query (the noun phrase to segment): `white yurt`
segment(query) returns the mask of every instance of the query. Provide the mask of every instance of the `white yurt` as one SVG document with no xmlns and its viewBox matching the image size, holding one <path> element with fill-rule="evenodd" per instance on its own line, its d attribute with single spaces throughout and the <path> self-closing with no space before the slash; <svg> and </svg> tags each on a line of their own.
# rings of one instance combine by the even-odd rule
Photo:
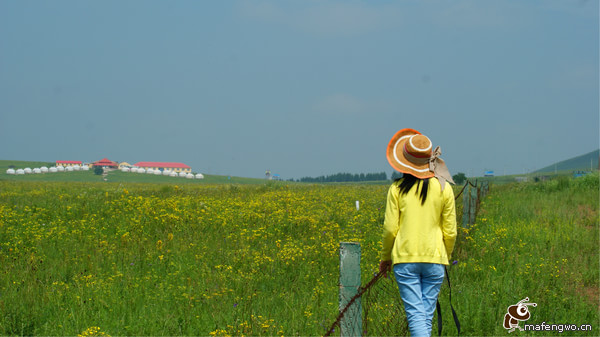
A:
<svg viewBox="0 0 600 337">
<path fill-rule="evenodd" d="M 16 171 L 14 169 L 10 168 L 8 170 L 7 168 L 6 174 L 10 174 L 12 175 L 16 174 Z"/>
<path fill-rule="evenodd" d="M 126 167 L 124 167 L 120 169 L 122 170 L 120 171 L 125 172 L 130 172 L 130 169 Z"/>
<path fill-rule="evenodd" d="M 58 172 L 63 172 L 65 171 L 65 167 L 61 166 L 58 166 L 57 169 Z"/>
<path fill-rule="evenodd" d="M 42 172 L 40 168 L 35 168 L 31 171 L 36 174 L 41 174 Z"/>
<path fill-rule="evenodd" d="M 179 177 L 186 177 L 187 175 L 187 173 L 185 172 L 180 172 L 179 175 Z"/>
<path fill-rule="evenodd" d="M 171 174 L 171 170 L 168 170 L 166 169 L 162 171 L 162 174 L 166 176 L 169 176 Z"/>
<path fill-rule="evenodd" d="M 84 165 L 80 168 L 84 171 L 89 171 L 89 166 L 88 165 Z"/>
<path fill-rule="evenodd" d="M 74 171 L 79 171 L 81 170 L 81 166 L 79 165 L 74 165 L 73 168 Z"/>
<path fill-rule="evenodd" d="M 204 179 L 204 178 L 203 174 L 199 173 L 195 175 L 195 178 L 198 179 Z"/>
<path fill-rule="evenodd" d="M 178 174 L 176 172 L 172 171 L 169 175 L 171 177 L 178 177 Z"/>
<path fill-rule="evenodd" d="M 24 169 L 17 169 L 16 172 L 17 175 L 24 175 L 25 173 Z"/>
<path fill-rule="evenodd" d="M 58 171 L 57 167 L 50 167 L 49 170 L 50 173 L 54 173 L 58 172 Z"/>
<path fill-rule="evenodd" d="M 40 169 L 42 173 L 46 173 L 50 170 L 45 166 L 42 166 Z"/>
<path fill-rule="evenodd" d="M 193 179 L 194 178 L 194 174 L 190 173 L 189 172 L 186 176 L 187 179 Z"/>
<path fill-rule="evenodd" d="M 26 174 L 30 174 L 32 173 L 32 169 L 28 167 L 24 169 L 24 173 Z"/>
<path fill-rule="evenodd" d="M 154 174 L 154 169 L 150 168 L 148 168 L 146 172 L 148 174 Z"/>
<path fill-rule="evenodd" d="M 75 171 L 73 170 L 75 169 L 71 166 L 67 166 L 69 167 L 66 167 L 66 171 L 71 172 Z"/>
<path fill-rule="evenodd" d="M 162 175 L 162 171 L 158 170 L 154 170 L 154 174 L 157 175 Z"/>
<path fill-rule="evenodd" d="M 130 170 L 130 172 L 135 173 L 137 173 L 138 169 L 137 167 L 132 167 Z"/>
<path fill-rule="evenodd" d="M 138 168 L 137 171 L 137 173 L 146 173 L 146 170 L 143 168 Z"/>
</svg>

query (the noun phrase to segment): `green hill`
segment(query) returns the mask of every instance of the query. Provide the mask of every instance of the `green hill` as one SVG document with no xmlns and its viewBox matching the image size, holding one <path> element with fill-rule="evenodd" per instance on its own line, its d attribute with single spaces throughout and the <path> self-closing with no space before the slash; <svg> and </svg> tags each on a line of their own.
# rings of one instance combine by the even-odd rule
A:
<svg viewBox="0 0 600 337">
<path fill-rule="evenodd" d="M 599 167 L 599 161 L 600 149 L 586 154 L 562 161 L 558 162 L 535 171 L 524 174 L 508 175 L 489 177 L 472 177 L 471 180 L 476 179 L 479 181 L 487 181 L 492 182 L 495 184 L 503 184 L 521 181 L 534 181 L 550 179 L 560 176 L 574 176 L 574 173 L 580 171 L 584 172 L 597 171 Z"/>
<path fill-rule="evenodd" d="M 597 170 L 599 166 L 600 149 L 586 154 L 582 155 L 553 164 L 540 169 L 533 172 L 534 173 L 552 173 L 560 171 L 586 171 Z"/>
</svg>

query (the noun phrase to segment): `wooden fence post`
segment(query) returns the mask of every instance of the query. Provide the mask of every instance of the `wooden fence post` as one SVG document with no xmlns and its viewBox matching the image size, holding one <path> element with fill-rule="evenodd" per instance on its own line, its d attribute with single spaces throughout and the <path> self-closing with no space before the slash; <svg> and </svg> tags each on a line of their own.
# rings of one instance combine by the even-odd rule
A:
<svg viewBox="0 0 600 337">
<path fill-rule="evenodd" d="M 350 301 L 358 292 L 361 285 L 361 275 L 360 266 L 361 248 L 359 243 L 343 242 L 340 245 L 340 262 L 339 295 L 339 310 L 342 311 Z M 340 322 L 340 336 L 361 336 L 362 332 L 362 313 L 361 300 L 359 296 L 349 307 Z"/>
</svg>

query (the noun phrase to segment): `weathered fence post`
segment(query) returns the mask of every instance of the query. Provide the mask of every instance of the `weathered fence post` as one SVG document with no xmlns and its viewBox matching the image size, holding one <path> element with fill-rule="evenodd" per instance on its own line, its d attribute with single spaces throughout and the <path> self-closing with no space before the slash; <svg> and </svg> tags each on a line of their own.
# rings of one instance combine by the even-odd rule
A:
<svg viewBox="0 0 600 337">
<path fill-rule="evenodd" d="M 486 197 L 488 193 L 489 189 L 489 181 L 486 181 L 484 185 L 483 186 L 483 190 L 482 188 L 483 192 L 482 199 Z"/>
<path fill-rule="evenodd" d="M 476 179 L 474 186 L 471 190 L 470 205 L 469 209 L 470 213 L 469 218 L 469 225 L 473 225 L 475 222 L 476 216 L 479 200 L 478 201 L 479 189 L 479 185 L 477 180 Z"/>
<path fill-rule="evenodd" d="M 470 189 L 471 187 L 469 181 L 468 182 L 467 180 L 465 189 L 463 192 L 463 200 L 462 204 L 463 204 L 462 226 L 466 228 L 469 228 L 470 204 L 470 195 L 471 197 Z"/>
<path fill-rule="evenodd" d="M 475 223 L 476 217 L 480 202 L 485 196 L 487 192 L 488 185 L 484 182 L 478 182 L 476 179 L 475 184 L 471 184 L 468 180 L 464 191 L 463 192 L 463 210 L 462 223 L 463 227 L 468 228 Z"/>
<path fill-rule="evenodd" d="M 339 290 L 339 310 L 342 311 L 346 306 L 357 294 L 361 285 L 360 259 L 361 255 L 361 248 L 359 243 L 343 242 L 340 245 L 340 267 Z M 340 322 L 340 336 L 361 336 L 362 332 L 362 310 L 360 297 L 357 297 L 347 310 Z"/>
</svg>

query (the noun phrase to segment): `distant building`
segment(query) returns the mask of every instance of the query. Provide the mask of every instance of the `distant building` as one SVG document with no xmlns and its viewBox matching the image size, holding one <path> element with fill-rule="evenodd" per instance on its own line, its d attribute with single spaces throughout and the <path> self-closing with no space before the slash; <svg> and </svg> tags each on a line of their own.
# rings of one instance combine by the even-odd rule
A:
<svg viewBox="0 0 600 337">
<path fill-rule="evenodd" d="M 584 176 L 592 172 L 584 171 L 578 170 L 580 171 L 573 171 L 573 177 L 575 178 Z"/>
<path fill-rule="evenodd" d="M 81 166 L 82 165 L 82 161 L 78 161 L 58 160 L 56 162 L 56 166 L 59 167 L 71 167 L 77 165 Z"/>
<path fill-rule="evenodd" d="M 92 163 L 92 166 L 96 167 L 111 168 L 117 169 L 119 166 L 120 165 L 116 162 L 111 161 L 106 158 L 104 158 L 100 160 Z"/>
<path fill-rule="evenodd" d="M 484 176 L 485 177 L 494 177 L 494 171 L 485 171 Z"/>
<path fill-rule="evenodd" d="M 131 168 L 132 166 L 132 165 L 126 162 L 121 162 L 118 164 L 118 168 L 120 169 L 125 168 Z"/>
<path fill-rule="evenodd" d="M 187 165 L 182 163 L 168 162 L 138 162 L 132 166 L 139 168 L 150 169 L 162 171 L 167 170 L 174 172 L 182 172 L 191 173 L 191 167 Z"/>
</svg>

